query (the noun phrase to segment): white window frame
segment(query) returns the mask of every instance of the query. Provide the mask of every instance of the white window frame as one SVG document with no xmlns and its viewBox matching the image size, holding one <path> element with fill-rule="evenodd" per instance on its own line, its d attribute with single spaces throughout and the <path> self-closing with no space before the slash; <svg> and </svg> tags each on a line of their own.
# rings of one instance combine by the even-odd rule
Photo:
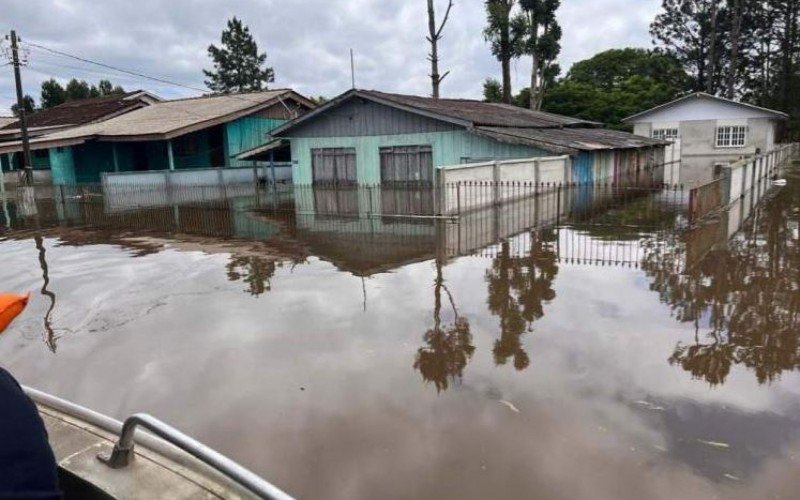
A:
<svg viewBox="0 0 800 500">
<path fill-rule="evenodd" d="M 748 125 L 722 125 L 717 127 L 715 134 L 715 143 L 717 148 L 742 148 L 746 146 L 749 132 Z"/>
<path fill-rule="evenodd" d="M 676 127 L 662 127 L 660 128 L 656 128 L 652 130 L 652 138 L 656 139 L 669 141 L 672 140 L 677 140 L 679 137 L 679 129 Z"/>
</svg>

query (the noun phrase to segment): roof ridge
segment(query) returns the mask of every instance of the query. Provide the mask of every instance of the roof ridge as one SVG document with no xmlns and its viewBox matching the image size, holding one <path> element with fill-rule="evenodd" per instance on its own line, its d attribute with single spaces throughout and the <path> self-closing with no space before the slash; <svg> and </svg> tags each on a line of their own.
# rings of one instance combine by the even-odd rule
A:
<svg viewBox="0 0 800 500">
<path fill-rule="evenodd" d="M 207 94 L 198 96 L 194 96 L 171 99 L 166 99 L 157 104 L 186 101 L 228 97 L 229 98 L 236 98 L 242 96 L 260 94 L 281 92 L 282 93 L 294 92 L 293 89 L 285 88 L 278 89 L 268 89 L 257 91 L 242 92 L 225 94 Z"/>
</svg>

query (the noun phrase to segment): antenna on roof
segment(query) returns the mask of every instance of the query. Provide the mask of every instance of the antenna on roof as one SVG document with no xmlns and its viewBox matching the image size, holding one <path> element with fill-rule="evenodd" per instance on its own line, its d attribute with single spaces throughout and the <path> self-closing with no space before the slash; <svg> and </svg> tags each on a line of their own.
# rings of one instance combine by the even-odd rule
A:
<svg viewBox="0 0 800 500">
<path fill-rule="evenodd" d="M 356 89 L 355 75 L 354 54 L 354 52 L 352 48 L 350 50 L 351 73 L 351 77 L 352 89 Z"/>
</svg>

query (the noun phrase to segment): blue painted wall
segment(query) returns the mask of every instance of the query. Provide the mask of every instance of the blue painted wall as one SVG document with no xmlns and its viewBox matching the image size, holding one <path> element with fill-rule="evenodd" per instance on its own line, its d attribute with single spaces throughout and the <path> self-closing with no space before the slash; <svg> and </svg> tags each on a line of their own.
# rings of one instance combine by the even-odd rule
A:
<svg viewBox="0 0 800 500">
<path fill-rule="evenodd" d="M 591 184 L 594 180 L 594 154 L 586 152 L 581 152 L 573 159 L 572 170 L 573 182 L 576 182 L 580 184 Z"/>
<path fill-rule="evenodd" d="M 253 161 L 241 161 L 231 158 L 240 153 L 264 144 L 269 140 L 269 132 L 286 122 L 286 120 L 253 116 L 241 118 L 226 124 L 225 127 L 225 138 L 226 152 L 225 156 L 228 160 L 226 166 L 251 166 Z"/>
<path fill-rule="evenodd" d="M 169 168 L 168 141 L 151 141 L 143 143 L 120 142 L 116 143 L 95 141 L 75 146 L 49 150 L 47 155 L 33 164 L 42 168 L 54 168 L 53 176 L 55 184 L 86 183 L 99 183 L 102 172 L 115 172 L 114 150 L 116 146 L 117 167 L 120 172 L 135 170 L 135 147 L 143 147 L 149 170 L 165 170 Z M 252 166 L 252 161 L 241 162 L 230 157 L 265 143 L 269 132 L 286 120 L 258 117 L 244 117 L 221 126 L 222 138 L 224 165 L 212 165 L 212 128 L 202 130 L 173 139 L 173 156 L 176 169 L 205 168 L 224 166 Z"/>
<path fill-rule="evenodd" d="M 52 182 L 56 185 L 76 184 L 76 176 L 75 165 L 72 147 L 64 147 L 62 148 L 51 148 L 48 150 L 51 167 Z"/>
</svg>

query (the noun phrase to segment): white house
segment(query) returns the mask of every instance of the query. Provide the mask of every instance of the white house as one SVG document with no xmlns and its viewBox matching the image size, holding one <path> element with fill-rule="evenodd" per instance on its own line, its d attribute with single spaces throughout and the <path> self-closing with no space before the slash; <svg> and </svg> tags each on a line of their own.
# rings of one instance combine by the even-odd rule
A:
<svg viewBox="0 0 800 500">
<path fill-rule="evenodd" d="M 676 170 L 679 161 L 681 171 L 667 174 L 674 176 L 669 181 L 687 184 L 711 180 L 714 176 L 715 165 L 727 163 L 762 152 L 767 152 L 773 149 L 788 115 L 784 113 L 722 98 L 703 93 L 694 93 L 629 117 L 623 121 L 634 126 L 634 134 L 673 141 L 673 147 L 667 150 L 666 160 L 675 162 Z"/>
</svg>

